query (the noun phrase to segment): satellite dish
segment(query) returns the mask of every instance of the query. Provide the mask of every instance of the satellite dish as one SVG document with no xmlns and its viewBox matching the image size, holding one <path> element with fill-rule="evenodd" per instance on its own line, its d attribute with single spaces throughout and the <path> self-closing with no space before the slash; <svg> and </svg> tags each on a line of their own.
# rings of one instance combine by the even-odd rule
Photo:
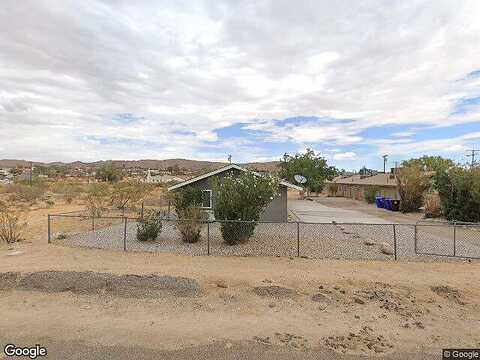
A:
<svg viewBox="0 0 480 360">
<path fill-rule="evenodd" d="M 294 178 L 297 183 L 302 184 L 306 183 L 307 179 L 304 176 L 300 175 L 296 174 L 298 175 L 294 175 Z"/>
</svg>

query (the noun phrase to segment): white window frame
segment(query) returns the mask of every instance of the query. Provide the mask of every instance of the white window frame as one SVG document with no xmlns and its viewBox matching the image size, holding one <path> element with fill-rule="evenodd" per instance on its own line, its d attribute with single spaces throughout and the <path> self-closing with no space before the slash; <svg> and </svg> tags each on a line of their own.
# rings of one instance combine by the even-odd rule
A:
<svg viewBox="0 0 480 360">
<path fill-rule="evenodd" d="M 210 194 L 210 198 L 209 196 L 210 202 L 209 207 L 207 207 L 201 206 L 200 209 L 212 209 L 213 204 L 212 203 L 212 194 L 213 196 L 212 190 L 206 189 L 205 190 L 201 190 L 203 194 L 203 192 L 209 192 Z M 202 204 L 203 206 L 203 202 L 202 200 Z"/>
</svg>

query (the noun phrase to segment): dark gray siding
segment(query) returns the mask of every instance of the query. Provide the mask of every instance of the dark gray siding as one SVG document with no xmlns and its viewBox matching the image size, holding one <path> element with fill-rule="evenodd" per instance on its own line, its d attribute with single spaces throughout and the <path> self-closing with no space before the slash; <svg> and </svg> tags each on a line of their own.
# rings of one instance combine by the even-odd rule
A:
<svg viewBox="0 0 480 360">
<path fill-rule="evenodd" d="M 270 221 L 287 222 L 287 187 L 280 185 L 280 195 L 271 202 L 265 209 L 262 214 L 260 218 L 261 221 Z M 190 185 L 198 188 L 202 190 L 212 190 L 211 182 L 213 178 L 217 178 L 221 179 L 231 173 L 236 174 L 242 173 L 238 170 L 232 169 L 232 170 L 221 173 L 198 181 Z M 212 198 L 213 207 L 215 207 L 215 193 L 213 193 L 213 200 Z"/>
</svg>

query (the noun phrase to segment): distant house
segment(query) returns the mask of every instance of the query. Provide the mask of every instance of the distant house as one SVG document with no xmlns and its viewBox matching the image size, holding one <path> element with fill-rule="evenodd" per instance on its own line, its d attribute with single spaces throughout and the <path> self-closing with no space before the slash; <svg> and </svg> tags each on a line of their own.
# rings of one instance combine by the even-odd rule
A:
<svg viewBox="0 0 480 360">
<path fill-rule="evenodd" d="M 167 191 L 172 191 L 187 186 L 191 186 L 199 188 L 204 194 L 202 208 L 208 211 L 212 216 L 215 205 L 215 195 L 211 183 L 211 178 L 216 178 L 221 179 L 229 175 L 236 176 L 240 175 L 243 172 L 249 171 L 235 164 L 231 164 L 224 167 L 199 176 L 170 187 Z M 279 196 L 271 201 L 264 210 L 260 218 L 261 221 L 265 221 L 286 222 L 288 218 L 287 197 L 287 193 L 288 187 L 299 191 L 304 190 L 298 186 L 281 180 L 280 185 L 280 192 Z M 263 176 L 256 172 L 252 172 L 257 176 Z"/>
<path fill-rule="evenodd" d="M 375 187 L 378 191 L 378 194 L 385 197 L 389 197 L 393 199 L 400 199 L 398 191 L 396 178 L 393 172 L 391 173 L 376 173 L 369 175 L 365 175 L 357 174 L 349 176 L 338 176 L 330 182 L 338 184 L 338 189 L 336 193 L 336 196 L 351 198 L 359 200 L 364 200 L 364 193 L 367 188 Z"/>
<path fill-rule="evenodd" d="M 155 174 L 149 169 L 146 176 L 145 181 L 147 183 L 161 184 L 176 183 L 183 182 L 184 180 L 185 179 L 176 176 L 164 174 Z"/>
</svg>

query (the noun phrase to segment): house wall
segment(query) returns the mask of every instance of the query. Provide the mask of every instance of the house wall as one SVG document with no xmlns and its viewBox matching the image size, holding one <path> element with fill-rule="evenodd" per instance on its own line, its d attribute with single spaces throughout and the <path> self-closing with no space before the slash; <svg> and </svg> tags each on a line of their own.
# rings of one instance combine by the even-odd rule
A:
<svg viewBox="0 0 480 360">
<path fill-rule="evenodd" d="M 392 186 L 363 185 L 353 184 L 339 184 L 338 189 L 336 196 L 338 196 L 360 200 L 364 200 L 364 191 L 369 187 L 374 186 L 378 187 L 380 196 L 387 197 L 394 199 L 400 199 L 400 197 L 397 188 Z"/>
<path fill-rule="evenodd" d="M 271 221 L 286 222 L 288 213 L 287 210 L 287 186 L 280 186 L 280 195 L 271 202 L 265 209 L 262 213 L 260 217 L 260 221 Z M 232 169 L 204 179 L 202 179 L 190 185 L 197 188 L 204 190 L 212 190 L 211 182 L 213 178 L 222 179 L 230 174 L 239 176 L 242 172 L 240 170 Z M 215 194 L 213 191 L 212 196 L 212 203 L 213 209 L 215 206 Z"/>
</svg>

